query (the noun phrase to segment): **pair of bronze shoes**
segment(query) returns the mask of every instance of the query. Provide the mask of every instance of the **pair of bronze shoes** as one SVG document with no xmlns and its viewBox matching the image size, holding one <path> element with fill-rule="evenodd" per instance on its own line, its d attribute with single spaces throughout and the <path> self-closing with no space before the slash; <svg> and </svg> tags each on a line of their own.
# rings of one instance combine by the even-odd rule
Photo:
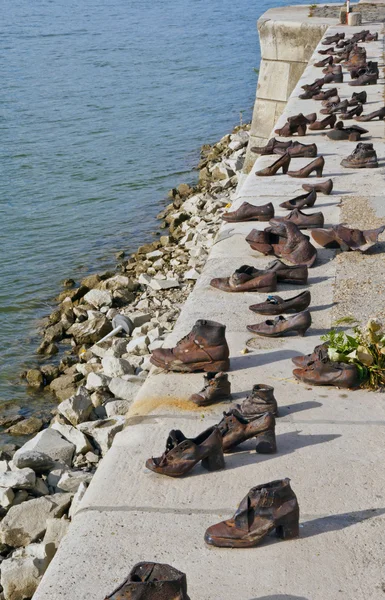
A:
<svg viewBox="0 0 385 600">
<path fill-rule="evenodd" d="M 233 292 L 237 293 L 244 292 L 267 292 L 276 291 L 278 283 L 292 283 L 302 285 L 307 283 L 308 275 L 308 269 L 306 265 L 287 265 L 278 259 L 268 264 L 267 268 L 263 270 L 257 269 L 248 265 L 243 265 L 238 269 L 229 277 L 211 279 L 210 285 L 215 288 L 228 292 Z"/>
<path fill-rule="evenodd" d="M 298 178 L 307 178 L 314 172 L 316 172 L 317 177 L 322 177 L 325 162 L 323 156 L 320 156 L 304 167 L 296 171 L 288 171 L 291 160 L 291 157 L 287 152 L 271 165 L 265 168 L 260 170 L 255 173 L 256 176 L 274 176 L 281 168 L 284 175 L 287 174 L 291 177 Z"/>
<path fill-rule="evenodd" d="M 295 332 L 302 337 L 310 327 L 312 322 L 311 315 L 309 310 L 305 310 L 287 318 L 280 314 L 273 320 L 269 320 L 253 325 L 248 325 L 247 328 L 252 333 L 265 337 L 281 337 L 291 333 Z"/>
<path fill-rule="evenodd" d="M 327 385 L 342 388 L 355 388 L 359 386 L 360 379 L 357 367 L 353 364 L 335 362 L 330 360 L 328 354 L 328 344 L 324 343 L 316 347 L 311 355 L 294 357 L 291 361 L 298 367 L 292 371 L 295 378 L 307 384 L 320 386 Z"/>
<path fill-rule="evenodd" d="M 316 248 L 311 244 L 308 236 L 304 235 L 296 225 L 289 221 L 279 221 L 262 231 L 254 229 L 249 233 L 246 239 L 251 248 L 265 255 L 274 255 L 279 258 L 282 258 L 291 264 L 296 265 L 306 265 L 310 268 L 314 263 L 317 256 Z"/>
<path fill-rule="evenodd" d="M 278 140 L 275 138 L 271 138 L 265 146 L 259 147 L 252 147 L 250 151 L 262 155 L 279 154 L 277 155 L 289 154 L 291 158 L 310 157 L 317 157 L 317 148 L 316 144 L 303 144 L 297 141 L 291 141 L 285 142 Z"/>
</svg>

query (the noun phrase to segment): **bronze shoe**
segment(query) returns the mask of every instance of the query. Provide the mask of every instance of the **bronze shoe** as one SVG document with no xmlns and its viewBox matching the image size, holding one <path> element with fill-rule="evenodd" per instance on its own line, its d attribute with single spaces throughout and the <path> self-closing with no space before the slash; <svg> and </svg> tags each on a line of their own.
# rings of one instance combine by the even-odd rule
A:
<svg viewBox="0 0 385 600">
<path fill-rule="evenodd" d="M 218 402 L 229 400 L 231 400 L 231 386 L 226 373 L 209 373 L 204 376 L 204 386 L 201 391 L 190 396 L 189 400 L 200 406 L 208 406 Z"/>
<path fill-rule="evenodd" d="M 275 260 L 268 264 L 268 265 L 264 272 L 273 272 L 276 274 L 278 282 L 296 284 L 300 285 L 304 285 L 307 283 L 308 275 L 308 267 L 305 265 L 288 265 L 284 263 L 280 260 Z"/>
<path fill-rule="evenodd" d="M 278 415 L 278 409 L 277 402 L 274 395 L 274 387 L 264 384 L 257 384 L 253 386 L 252 390 L 241 404 L 234 405 L 233 407 L 246 418 L 250 418 L 261 415 L 268 412 L 277 417 Z"/>
<path fill-rule="evenodd" d="M 306 166 L 296 171 L 288 171 L 288 175 L 291 177 L 301 178 L 305 178 L 309 177 L 312 172 L 316 171 L 316 177 L 322 177 L 325 162 L 323 156 L 320 156 Z"/>
<path fill-rule="evenodd" d="M 318 361 L 327 362 L 329 361 L 328 352 L 329 342 L 322 343 L 324 344 L 316 346 L 311 354 L 302 356 L 296 356 L 291 359 L 294 364 L 299 367 L 303 368 L 312 363 Z"/>
<path fill-rule="evenodd" d="M 300 209 L 306 206 L 310 207 L 314 206 L 317 198 L 317 194 L 314 188 L 312 190 L 293 199 L 283 202 L 279 206 L 288 210 Z"/>
<path fill-rule="evenodd" d="M 382 108 L 378 110 L 368 114 L 359 116 L 356 117 L 356 120 L 362 122 L 366 122 L 371 121 L 378 118 L 380 120 L 384 120 L 385 118 L 385 107 L 382 107 Z"/>
<path fill-rule="evenodd" d="M 284 142 L 280 141 L 275 139 L 276 138 L 271 138 L 268 143 L 264 146 L 260 147 L 252 147 L 251 150 L 254 154 L 255 153 L 262 155 L 268 155 L 278 153 L 277 150 L 279 149 L 283 152 L 279 152 L 279 154 L 284 154 L 288 148 L 292 145 L 292 141 Z"/>
<path fill-rule="evenodd" d="M 269 222 L 273 225 L 282 222 L 291 222 L 295 224 L 299 229 L 306 229 L 323 227 L 324 221 L 324 217 L 322 212 L 307 214 L 296 208 L 289 213 L 286 217 L 276 217 Z"/>
<path fill-rule="evenodd" d="M 361 115 L 363 111 L 363 107 L 360 103 L 358 105 L 352 108 L 351 110 L 341 114 L 340 119 L 345 120 L 353 119 L 353 117 Z"/>
<path fill-rule="evenodd" d="M 222 435 L 217 427 L 210 427 L 195 438 L 187 439 L 180 430 L 172 430 L 169 435 L 166 444 L 166 449 L 161 457 L 148 459 L 145 466 L 150 470 L 159 474 L 166 475 L 172 477 L 179 477 L 185 475 L 192 470 L 195 465 L 201 461 L 204 468 L 210 471 L 222 469 L 225 467 L 222 444 Z"/>
<path fill-rule="evenodd" d="M 323 100 L 321 101 L 327 100 L 334 96 L 338 96 L 338 92 L 337 88 L 331 88 L 331 89 L 323 91 L 321 91 L 315 95 L 313 97 L 314 100 L 318 101 Z"/>
<path fill-rule="evenodd" d="M 105 598 L 105 600 L 189 600 L 187 593 L 187 584 L 186 575 L 170 565 L 150 562 L 142 562 L 135 565 L 131 571 L 127 579 L 110 595 Z"/>
<path fill-rule="evenodd" d="M 356 388 L 359 384 L 359 374 L 356 365 L 343 363 L 314 361 L 303 368 L 293 369 L 293 375 L 299 380 L 307 384 L 314 385 L 329 385 L 344 388 Z"/>
<path fill-rule="evenodd" d="M 334 129 L 326 133 L 326 136 L 334 141 L 348 140 L 355 142 L 361 140 L 361 136 L 369 132 L 365 129 L 356 125 L 345 127 L 342 121 L 338 121 L 335 126 Z"/>
<path fill-rule="evenodd" d="M 325 195 L 330 195 L 333 189 L 333 181 L 330 179 L 326 181 L 321 183 L 313 184 L 303 184 L 302 187 L 305 191 L 309 192 L 313 191 L 321 193 Z"/>
<path fill-rule="evenodd" d="M 331 114 L 325 118 L 320 121 L 316 121 L 309 126 L 309 129 L 314 130 L 323 130 L 327 127 L 333 128 L 336 122 L 337 118 L 335 114 Z"/>
<path fill-rule="evenodd" d="M 258 270 L 251 266 L 243 265 L 233 273 L 230 277 L 224 278 L 216 278 L 211 280 L 210 285 L 215 288 L 219 289 L 226 292 L 258 292 L 263 293 L 277 290 L 277 277 L 275 273 L 265 272 L 262 270 Z"/>
<path fill-rule="evenodd" d="M 273 176 L 281 169 L 284 174 L 288 173 L 288 169 L 290 164 L 291 159 L 290 154 L 286 153 L 283 155 L 271 165 L 255 173 L 256 176 Z"/>
<path fill-rule="evenodd" d="M 350 168 L 378 168 L 378 164 L 376 151 L 374 149 L 373 144 L 360 142 L 357 145 L 354 151 L 347 158 L 342 160 L 340 164 L 345 167 Z"/>
<path fill-rule="evenodd" d="M 227 222 L 263 221 L 269 221 L 274 215 L 274 208 L 271 202 L 267 204 L 259 206 L 255 206 L 247 202 L 243 202 L 241 206 L 237 210 L 230 212 L 224 213 L 221 218 Z"/>
<path fill-rule="evenodd" d="M 327 66 L 333 64 L 333 57 L 331 56 L 327 56 L 326 58 L 322 60 L 315 63 L 314 64 L 315 67 L 319 67 L 319 68 Z"/>
<path fill-rule="evenodd" d="M 281 222 L 272 226 L 262 231 L 252 230 L 246 239 L 253 250 L 256 250 L 266 255 L 273 254 L 278 257 L 284 259 L 290 263 L 296 265 L 303 265 L 312 266 L 316 259 L 317 252 L 310 242 L 309 237 L 303 234 L 293 223 L 287 222 Z"/>
<path fill-rule="evenodd" d="M 225 336 L 226 327 L 219 323 L 207 320 L 197 320 L 190 333 L 180 340 L 174 348 L 158 348 L 153 351 L 150 362 L 161 369 L 182 372 L 193 372 L 202 370 L 208 372 L 215 372 L 228 371 L 230 366 L 229 357 L 229 350 Z"/>
<path fill-rule="evenodd" d="M 285 479 L 268 483 L 252 488 L 241 502 L 232 518 L 213 525 L 206 530 L 205 537 L 205 543 L 219 547 L 244 548 L 257 546 L 273 529 L 279 538 L 286 540 L 298 537 L 299 533 L 299 508 L 297 499 L 291 488 L 289 479 Z"/>
<path fill-rule="evenodd" d="M 217 426 L 222 435 L 223 447 L 224 452 L 231 451 L 240 444 L 252 438 L 256 438 L 257 442 L 256 448 L 256 452 L 261 453 L 274 453 L 277 451 L 275 434 L 275 420 L 274 415 L 268 412 L 248 419 L 235 409 L 232 409 L 228 412 L 224 412 L 222 420 Z"/>
<path fill-rule="evenodd" d="M 277 147 L 273 150 L 275 154 L 282 154 L 287 152 L 291 158 L 310 157 L 317 157 L 317 148 L 316 144 L 310 144 L 306 145 L 296 141 L 291 143 L 291 145 L 285 151 L 283 148 Z"/>
<path fill-rule="evenodd" d="M 336 103 L 331 104 L 324 108 L 320 110 L 321 115 L 322 114 L 331 115 L 335 113 L 342 112 L 346 112 L 349 106 L 349 102 L 345 99 L 344 101 Z"/>
<path fill-rule="evenodd" d="M 349 86 L 356 86 L 371 85 L 375 85 L 377 84 L 378 76 L 376 72 L 374 73 L 367 73 L 365 72 L 364 74 L 360 76 L 356 79 L 349 82 Z"/>
<path fill-rule="evenodd" d="M 320 245 L 327 248 L 339 248 L 343 251 L 356 250 L 363 252 L 365 252 L 378 242 L 378 237 L 385 229 L 385 225 L 376 229 L 368 230 L 351 229 L 340 224 L 327 229 L 315 229 L 312 233 L 313 239 Z"/>
<path fill-rule="evenodd" d="M 299 294 L 289 299 L 284 299 L 279 296 L 273 295 L 274 296 L 269 295 L 266 301 L 261 303 L 256 304 L 249 306 L 250 310 L 256 313 L 264 315 L 280 315 L 291 311 L 298 312 L 304 311 L 309 307 L 311 299 L 311 295 L 309 291 L 304 291 Z"/>
<path fill-rule="evenodd" d="M 248 325 L 247 329 L 251 332 L 264 337 L 281 337 L 292 332 L 297 332 L 299 336 L 303 337 L 310 326 L 312 322 L 310 312 L 306 310 L 287 319 L 281 315 L 272 320 L 268 320 L 258 324 L 252 325 Z"/>
</svg>

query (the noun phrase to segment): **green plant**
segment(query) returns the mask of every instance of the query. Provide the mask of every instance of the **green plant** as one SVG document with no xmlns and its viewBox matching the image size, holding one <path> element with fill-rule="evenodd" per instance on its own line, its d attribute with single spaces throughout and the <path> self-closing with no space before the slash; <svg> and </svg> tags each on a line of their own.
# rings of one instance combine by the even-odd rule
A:
<svg viewBox="0 0 385 600">
<path fill-rule="evenodd" d="M 311 17 L 313 16 L 314 11 L 317 6 L 317 4 L 311 4 L 309 7 L 309 12 L 308 16 Z"/>
<path fill-rule="evenodd" d="M 260 71 L 259 68 L 253 68 L 253 71 L 257 74 L 259 74 Z"/>
<path fill-rule="evenodd" d="M 373 389 L 385 388 L 385 332 L 381 323 L 375 319 L 370 319 L 366 326 L 362 327 L 356 320 L 349 317 L 345 317 L 336 321 L 335 325 L 329 332 L 320 338 L 325 342 L 329 343 L 328 354 L 331 361 L 337 362 L 354 363 L 358 369 L 362 387 Z M 350 335 L 341 330 L 337 330 L 335 326 L 347 324 L 351 326 L 353 333 Z"/>
</svg>

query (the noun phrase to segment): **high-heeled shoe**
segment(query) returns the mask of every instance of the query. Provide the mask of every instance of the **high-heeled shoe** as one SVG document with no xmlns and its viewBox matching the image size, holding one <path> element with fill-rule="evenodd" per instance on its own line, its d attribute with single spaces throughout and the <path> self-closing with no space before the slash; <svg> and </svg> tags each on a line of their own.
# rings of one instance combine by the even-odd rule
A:
<svg viewBox="0 0 385 600">
<path fill-rule="evenodd" d="M 333 64 L 333 57 L 331 56 L 327 56 L 326 58 L 315 63 L 314 62 L 314 67 L 318 67 L 320 68 L 329 65 Z"/>
<path fill-rule="evenodd" d="M 359 104 L 365 104 L 367 101 L 367 91 L 363 91 L 359 93 L 353 93 L 351 98 L 348 103 L 350 107 L 355 106 Z"/>
<path fill-rule="evenodd" d="M 385 107 L 371 113 L 365 115 L 357 116 L 355 120 L 362 122 L 366 122 L 371 121 L 378 118 L 380 120 L 381 120 L 385 119 Z"/>
<path fill-rule="evenodd" d="M 291 159 L 290 154 L 286 153 L 283 155 L 271 165 L 255 173 L 256 176 L 273 176 L 281 169 L 284 174 L 288 173 L 288 169 L 290 164 Z"/>
<path fill-rule="evenodd" d="M 280 207 L 289 210 L 300 209 L 306 206 L 311 207 L 315 204 L 317 197 L 316 191 L 313 188 L 309 193 L 303 194 L 290 200 L 284 202 L 279 205 Z"/>
<path fill-rule="evenodd" d="M 210 471 L 218 470 L 225 467 L 222 444 L 222 435 L 217 427 L 210 427 L 195 438 L 187 439 L 180 430 L 172 430 L 170 433 L 166 443 L 166 449 L 164 453 L 161 457 L 148 459 L 145 466 L 156 473 L 173 477 L 179 477 L 187 474 L 197 463 L 201 461 L 204 468 Z"/>
<path fill-rule="evenodd" d="M 299 508 L 297 499 L 291 488 L 289 479 L 271 482 L 252 488 L 241 502 L 232 518 L 218 523 L 209 527 L 205 534 L 205 543 L 219 547 L 242 548 L 257 546 L 269 533 L 275 529 L 277 536 L 285 541 L 299 536 Z"/>
<path fill-rule="evenodd" d="M 256 438 L 257 442 L 256 447 L 256 452 L 265 454 L 277 452 L 275 433 L 275 419 L 273 414 L 268 412 L 251 418 L 247 418 L 240 413 L 236 408 L 223 413 L 223 417 L 217 426 L 222 435 L 223 448 L 224 452 L 228 452 L 232 450 L 242 443 L 252 438 Z"/>
<path fill-rule="evenodd" d="M 343 120 L 349 120 L 354 118 L 352 117 L 358 116 L 358 117 L 362 114 L 363 110 L 363 106 L 360 104 L 355 107 L 351 109 L 351 110 L 341 114 L 340 117 Z"/>
<path fill-rule="evenodd" d="M 258 304 L 251 305 L 249 309 L 254 312 L 264 315 L 281 315 L 282 313 L 293 312 L 300 312 L 306 310 L 310 304 L 311 299 L 311 295 L 309 291 L 305 291 L 289 299 L 284 299 L 279 296 L 273 295 L 269 295 L 266 301 Z"/>
<path fill-rule="evenodd" d="M 277 316 L 274 320 L 269 320 L 253 325 L 247 325 L 247 329 L 251 332 L 264 337 L 282 337 L 289 333 L 296 332 L 299 336 L 303 337 L 310 326 L 312 322 L 310 311 L 306 310 L 287 319 L 281 315 Z"/>
<path fill-rule="evenodd" d="M 303 168 L 296 171 L 290 171 L 289 170 L 287 174 L 291 177 L 302 178 L 307 178 L 313 171 L 317 171 L 316 172 L 317 177 L 322 177 L 325 162 L 323 156 L 320 156 Z"/>
<path fill-rule="evenodd" d="M 347 100 L 344 100 L 344 101 L 334 104 L 328 106 L 323 109 L 319 110 L 321 114 L 334 114 L 340 112 L 346 112 L 348 108 L 349 105 Z"/>
<path fill-rule="evenodd" d="M 335 114 L 331 114 L 320 121 L 316 121 L 309 126 L 309 129 L 314 130 L 323 130 L 327 128 L 328 127 L 333 128 L 336 122 L 337 118 Z"/>
<path fill-rule="evenodd" d="M 313 190 L 318 193 L 318 192 L 323 194 L 326 195 L 330 195 L 333 189 L 333 182 L 330 178 L 327 181 L 319 183 L 313 184 L 303 184 L 302 187 L 305 191 L 310 192 Z"/>
</svg>

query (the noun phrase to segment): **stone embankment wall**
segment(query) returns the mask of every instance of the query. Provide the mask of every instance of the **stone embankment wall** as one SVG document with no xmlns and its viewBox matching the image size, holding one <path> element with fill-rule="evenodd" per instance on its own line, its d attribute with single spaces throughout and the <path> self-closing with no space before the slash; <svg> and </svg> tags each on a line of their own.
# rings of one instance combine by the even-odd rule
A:
<svg viewBox="0 0 385 600">
<path fill-rule="evenodd" d="M 261 51 L 261 61 L 250 135 L 250 139 L 243 171 L 249 173 L 257 155 L 250 151 L 252 146 L 264 145 L 269 138 L 275 123 L 282 113 L 291 94 L 303 73 L 316 47 L 330 23 L 331 19 L 309 16 L 309 6 L 302 7 L 296 6 L 269 10 L 259 19 L 257 25 L 259 34 Z"/>
</svg>

